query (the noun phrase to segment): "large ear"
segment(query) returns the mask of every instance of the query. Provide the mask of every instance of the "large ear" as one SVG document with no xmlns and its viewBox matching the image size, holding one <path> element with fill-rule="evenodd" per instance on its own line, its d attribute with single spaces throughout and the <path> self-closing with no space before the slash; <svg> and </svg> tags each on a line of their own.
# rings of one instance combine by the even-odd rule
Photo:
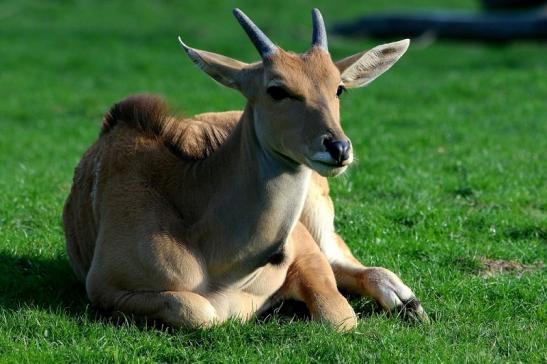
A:
<svg viewBox="0 0 547 364">
<path fill-rule="evenodd" d="M 241 72 L 247 65 L 247 64 L 225 56 L 218 54 L 192 48 L 186 45 L 179 36 L 179 41 L 187 54 L 193 63 L 215 80 L 221 84 L 228 87 L 239 89 L 240 85 L 240 77 Z"/>
<path fill-rule="evenodd" d="M 378 77 L 398 61 L 401 56 L 405 53 L 408 48 L 410 41 L 406 39 L 397 42 L 380 45 L 372 49 L 343 59 L 335 63 L 341 74 L 342 81 L 345 87 L 350 88 L 362 87 L 368 84 Z"/>
</svg>

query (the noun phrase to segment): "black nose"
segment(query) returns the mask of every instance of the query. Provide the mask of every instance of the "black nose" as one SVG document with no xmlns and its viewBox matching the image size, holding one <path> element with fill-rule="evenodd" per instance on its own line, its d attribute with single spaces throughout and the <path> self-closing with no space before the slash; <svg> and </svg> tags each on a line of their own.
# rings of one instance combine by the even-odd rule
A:
<svg viewBox="0 0 547 364">
<path fill-rule="evenodd" d="M 326 138 L 323 143 L 332 158 L 340 164 L 345 161 L 349 159 L 350 156 L 351 144 L 349 140 L 337 140 Z"/>
</svg>

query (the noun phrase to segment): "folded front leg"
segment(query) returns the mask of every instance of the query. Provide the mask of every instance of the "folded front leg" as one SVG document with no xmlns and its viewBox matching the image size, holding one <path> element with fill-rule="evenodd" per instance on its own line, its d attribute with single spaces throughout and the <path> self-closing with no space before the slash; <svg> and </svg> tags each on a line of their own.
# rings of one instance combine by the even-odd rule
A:
<svg viewBox="0 0 547 364">
<path fill-rule="evenodd" d="M 293 232 L 292 237 L 295 241 L 296 252 L 294 260 L 288 270 L 286 280 L 281 290 L 282 298 L 299 300 L 305 303 L 311 315 L 312 319 L 330 324 L 340 331 L 347 331 L 353 329 L 357 324 L 356 315 L 344 296 L 338 291 L 334 274 L 327 260 L 304 227 L 299 224 Z"/>
</svg>

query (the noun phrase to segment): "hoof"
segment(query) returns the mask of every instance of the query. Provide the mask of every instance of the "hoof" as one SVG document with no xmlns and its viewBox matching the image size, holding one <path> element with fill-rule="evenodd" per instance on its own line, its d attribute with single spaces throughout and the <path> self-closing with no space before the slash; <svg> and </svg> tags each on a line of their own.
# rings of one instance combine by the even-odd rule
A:
<svg viewBox="0 0 547 364">
<path fill-rule="evenodd" d="M 413 322 L 419 322 L 429 324 L 430 322 L 429 317 L 423 308 L 419 300 L 415 298 L 410 298 L 410 299 L 403 301 L 402 305 L 397 307 L 398 316 L 408 321 Z"/>
</svg>

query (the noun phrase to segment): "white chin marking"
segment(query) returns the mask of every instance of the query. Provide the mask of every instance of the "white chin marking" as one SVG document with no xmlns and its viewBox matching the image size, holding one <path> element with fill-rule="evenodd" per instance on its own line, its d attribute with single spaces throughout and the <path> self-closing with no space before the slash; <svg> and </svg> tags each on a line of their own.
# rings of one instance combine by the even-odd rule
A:
<svg viewBox="0 0 547 364">
<path fill-rule="evenodd" d="M 316 152 L 311 158 L 310 160 L 313 161 L 325 162 L 326 163 L 334 164 L 335 162 L 331 156 L 330 153 L 326 152 Z"/>
<path fill-rule="evenodd" d="M 339 166 L 341 167 L 329 165 L 319 162 L 313 161 L 309 161 L 309 165 L 311 169 L 312 169 L 318 173 L 322 176 L 327 177 L 333 177 L 339 175 L 344 172 L 347 168 L 347 166 Z"/>
<path fill-rule="evenodd" d="M 350 158 L 345 162 L 343 166 L 338 166 L 335 161 L 331 156 L 329 152 L 316 152 L 312 157 L 308 159 L 308 163 L 309 167 L 324 177 L 333 177 L 338 175 L 344 173 L 353 160 L 353 155 L 350 155 Z"/>
<path fill-rule="evenodd" d="M 316 152 L 308 161 L 308 165 L 315 171 L 321 175 L 325 177 L 331 177 L 339 175 L 345 171 L 350 163 L 351 163 L 352 157 L 345 165 L 341 166 L 336 165 L 336 161 L 331 157 L 330 153 L 326 152 Z"/>
</svg>

